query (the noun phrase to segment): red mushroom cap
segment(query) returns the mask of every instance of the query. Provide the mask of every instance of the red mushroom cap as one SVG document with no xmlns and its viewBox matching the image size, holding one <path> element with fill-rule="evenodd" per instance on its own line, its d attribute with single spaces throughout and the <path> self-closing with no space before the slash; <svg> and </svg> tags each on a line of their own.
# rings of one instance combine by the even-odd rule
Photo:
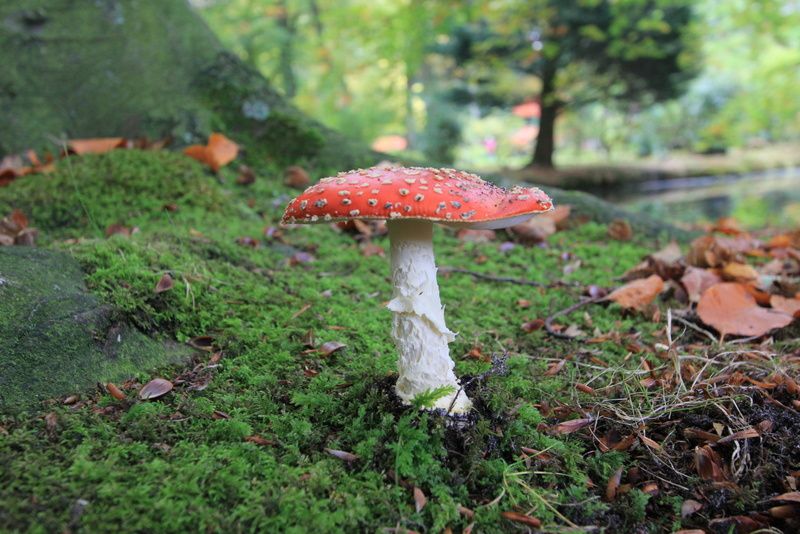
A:
<svg viewBox="0 0 800 534">
<path fill-rule="evenodd" d="M 541 189 L 517 187 L 507 190 L 485 181 L 473 174 L 456 170 L 413 167 L 375 167 L 341 173 L 334 177 L 324 178 L 289 203 L 282 219 L 282 224 L 307 223 L 361 219 L 419 219 L 462 226 L 486 228 L 502 228 L 518 223 L 534 214 L 550 211 L 554 206 L 551 200 Z"/>
</svg>

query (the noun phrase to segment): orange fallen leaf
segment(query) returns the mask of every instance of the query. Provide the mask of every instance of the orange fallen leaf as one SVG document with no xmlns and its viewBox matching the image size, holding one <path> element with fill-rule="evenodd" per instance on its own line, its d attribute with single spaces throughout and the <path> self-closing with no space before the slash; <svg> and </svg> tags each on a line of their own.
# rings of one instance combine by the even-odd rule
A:
<svg viewBox="0 0 800 534">
<path fill-rule="evenodd" d="M 695 464 L 696 470 L 701 479 L 717 482 L 722 482 L 727 480 L 722 463 L 721 457 L 708 445 L 695 448 Z"/>
<path fill-rule="evenodd" d="M 750 282 L 756 280 L 758 277 L 758 272 L 751 266 L 747 264 L 735 262 L 727 263 L 722 270 L 722 275 L 726 280 L 742 282 Z"/>
<path fill-rule="evenodd" d="M 620 485 L 623 470 L 624 469 L 620 467 L 615 471 L 609 479 L 606 486 L 605 497 L 605 501 L 613 501 L 616 497 L 618 489 Z"/>
<path fill-rule="evenodd" d="M 120 137 L 112 138 L 99 138 L 77 139 L 67 141 L 66 145 L 69 152 L 79 155 L 88 154 L 100 154 L 108 152 L 117 148 L 124 147 L 126 143 L 125 139 Z"/>
<path fill-rule="evenodd" d="M 223 135 L 218 133 L 212 133 L 209 137 L 207 145 L 192 145 L 184 149 L 184 154 L 209 166 L 215 173 L 223 166 L 231 162 L 237 157 L 239 149 L 237 144 Z"/>
<path fill-rule="evenodd" d="M 296 166 L 288 166 L 284 172 L 284 183 L 288 186 L 297 189 L 305 189 L 310 184 L 311 180 L 309 175 L 302 167 Z"/>
<path fill-rule="evenodd" d="M 422 490 L 418 487 L 414 485 L 413 491 L 413 495 L 415 503 L 415 509 L 417 513 L 421 512 L 425 507 L 427 503 L 427 498 Z"/>
<path fill-rule="evenodd" d="M 711 270 L 688 266 L 681 280 L 681 282 L 686 290 L 690 302 L 698 302 L 705 291 L 712 286 L 722 282 L 721 278 Z"/>
<path fill-rule="evenodd" d="M 704 292 L 697 306 L 697 313 L 703 322 L 713 327 L 723 335 L 730 334 L 745 336 L 761 336 L 776 328 L 781 328 L 791 323 L 793 319 L 791 315 L 778 311 L 760 307 L 744 285 L 737 283 L 727 282 L 713 286 Z"/>
<path fill-rule="evenodd" d="M 660 276 L 654 274 L 647 278 L 635 280 L 624 285 L 610 293 L 605 299 L 614 301 L 624 308 L 641 310 L 653 301 L 664 288 L 664 283 Z"/>
<path fill-rule="evenodd" d="M 540 527 L 542 523 L 539 519 L 534 517 L 518 513 L 517 512 L 505 511 L 506 512 L 501 512 L 501 516 L 510 521 L 527 525 L 536 528 Z"/>
<path fill-rule="evenodd" d="M 555 426 L 551 431 L 555 434 L 569 434 L 577 431 L 592 423 L 594 421 L 590 418 L 581 418 L 579 419 L 575 419 L 562 422 Z"/>
<path fill-rule="evenodd" d="M 796 298 L 788 298 L 778 295 L 772 295 L 770 298 L 770 305 L 775 309 L 796 317 L 800 316 L 800 299 Z"/>
<path fill-rule="evenodd" d="M 619 241 L 628 241 L 632 239 L 633 235 L 633 231 L 629 222 L 623 219 L 615 219 L 608 224 L 608 236 Z"/>
<path fill-rule="evenodd" d="M 112 397 L 118 400 L 122 400 L 126 398 L 125 394 L 119 387 L 112 383 L 106 383 L 106 389 Z"/>
</svg>

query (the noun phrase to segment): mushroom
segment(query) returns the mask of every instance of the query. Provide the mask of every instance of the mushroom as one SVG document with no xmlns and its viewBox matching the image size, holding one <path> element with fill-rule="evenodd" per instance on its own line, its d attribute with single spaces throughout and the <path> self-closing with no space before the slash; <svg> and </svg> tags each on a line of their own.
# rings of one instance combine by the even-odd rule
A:
<svg viewBox="0 0 800 534">
<path fill-rule="evenodd" d="M 375 167 L 341 173 L 334 177 L 324 178 L 289 203 L 282 219 L 283 224 L 332 222 L 365 219 L 387 220 L 391 250 L 391 268 L 393 296 L 387 307 L 393 312 L 392 336 L 399 354 L 399 375 L 395 392 L 406 405 L 418 395 L 436 390 L 443 392 L 432 407 L 456 414 L 469 412 L 471 404 L 454 374 L 454 363 L 449 354 L 448 344 L 455 339 L 455 333 L 447 328 L 437 282 L 432 239 L 434 222 L 461 228 L 496 229 L 517 225 L 535 214 L 552 210 L 553 204 L 549 197 L 537 188 L 514 187 L 508 191 L 485 181 L 476 175 L 451 169 L 388 167 Z"/>
</svg>

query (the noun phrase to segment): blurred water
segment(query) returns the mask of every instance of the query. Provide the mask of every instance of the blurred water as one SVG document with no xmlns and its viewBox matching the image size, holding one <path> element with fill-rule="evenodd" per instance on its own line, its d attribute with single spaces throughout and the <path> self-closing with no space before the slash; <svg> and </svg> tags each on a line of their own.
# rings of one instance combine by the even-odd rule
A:
<svg viewBox="0 0 800 534">
<path fill-rule="evenodd" d="M 634 211 L 645 212 L 658 218 L 680 223 L 712 222 L 722 217 L 731 216 L 747 227 L 758 228 L 769 226 L 800 226 L 800 167 L 740 175 L 708 176 L 646 181 L 614 189 L 607 188 L 601 196 Z"/>
</svg>

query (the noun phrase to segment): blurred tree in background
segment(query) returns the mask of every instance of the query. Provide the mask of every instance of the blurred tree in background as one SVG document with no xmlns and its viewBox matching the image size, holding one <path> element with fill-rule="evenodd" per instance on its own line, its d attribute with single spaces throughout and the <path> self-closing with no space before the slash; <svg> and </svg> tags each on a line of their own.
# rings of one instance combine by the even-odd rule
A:
<svg viewBox="0 0 800 534">
<path fill-rule="evenodd" d="M 672 0 L 466 0 L 192 0 L 225 43 L 276 83 L 304 111 L 353 138 L 371 142 L 380 136 L 399 135 L 406 139 L 409 153 L 437 162 L 479 167 L 532 164 L 551 166 L 557 148 L 559 161 L 591 161 L 599 158 L 623 160 L 681 150 L 718 153 L 731 147 L 800 138 L 800 4 L 795 0 L 742 0 L 735 2 Z M 523 102 L 538 102 L 541 116 L 525 119 L 512 115 L 512 107 Z"/>
</svg>

